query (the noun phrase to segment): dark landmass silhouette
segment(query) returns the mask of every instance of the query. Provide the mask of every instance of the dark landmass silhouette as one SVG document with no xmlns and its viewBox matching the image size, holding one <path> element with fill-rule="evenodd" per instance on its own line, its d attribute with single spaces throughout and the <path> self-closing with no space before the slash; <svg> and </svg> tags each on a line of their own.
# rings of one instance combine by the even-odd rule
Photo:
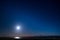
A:
<svg viewBox="0 0 60 40">
<path fill-rule="evenodd" d="M 60 36 L 31 36 L 29 37 L 21 37 L 19 40 L 30 40 L 28 39 L 32 40 L 36 39 L 36 40 L 40 39 L 41 40 L 45 40 L 43 39 L 48 40 L 46 39 L 50 40 L 49 39 L 53 40 L 51 39 L 56 40 L 60 40 Z M 14 37 L 0 37 L 0 40 L 16 40 L 18 39 L 14 39 Z"/>
</svg>

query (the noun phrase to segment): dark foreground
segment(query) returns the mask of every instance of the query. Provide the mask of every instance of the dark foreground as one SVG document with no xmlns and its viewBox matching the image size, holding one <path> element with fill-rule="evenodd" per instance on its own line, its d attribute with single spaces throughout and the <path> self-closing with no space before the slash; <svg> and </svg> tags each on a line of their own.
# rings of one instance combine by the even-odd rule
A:
<svg viewBox="0 0 60 40">
<path fill-rule="evenodd" d="M 60 40 L 60 36 L 35 36 L 33 37 L 22 37 L 19 39 L 15 39 L 11 37 L 0 37 L 0 40 L 35 40 L 33 39 L 38 40 L 48 40 L 46 39 L 51 40 Z"/>
</svg>

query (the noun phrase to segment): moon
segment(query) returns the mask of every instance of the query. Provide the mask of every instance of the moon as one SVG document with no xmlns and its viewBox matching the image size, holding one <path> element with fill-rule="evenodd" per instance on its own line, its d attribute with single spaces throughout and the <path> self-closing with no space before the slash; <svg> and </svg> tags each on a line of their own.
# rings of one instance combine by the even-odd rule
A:
<svg viewBox="0 0 60 40">
<path fill-rule="evenodd" d="M 16 26 L 16 30 L 20 30 L 21 28 L 21 26 Z"/>
</svg>

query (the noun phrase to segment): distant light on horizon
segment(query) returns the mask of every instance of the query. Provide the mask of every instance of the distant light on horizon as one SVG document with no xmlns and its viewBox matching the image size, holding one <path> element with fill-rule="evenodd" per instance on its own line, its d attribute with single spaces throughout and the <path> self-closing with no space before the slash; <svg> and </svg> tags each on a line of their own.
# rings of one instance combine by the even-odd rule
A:
<svg viewBox="0 0 60 40">
<path fill-rule="evenodd" d="M 20 39 L 20 37 L 13 37 L 16 39 Z"/>
</svg>

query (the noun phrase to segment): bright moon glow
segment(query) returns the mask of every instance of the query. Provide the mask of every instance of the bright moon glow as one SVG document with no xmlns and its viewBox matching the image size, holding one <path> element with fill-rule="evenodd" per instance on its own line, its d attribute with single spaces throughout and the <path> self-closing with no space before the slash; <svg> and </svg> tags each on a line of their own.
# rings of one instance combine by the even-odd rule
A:
<svg viewBox="0 0 60 40">
<path fill-rule="evenodd" d="M 20 39 L 20 37 L 13 37 L 16 39 Z"/>
<path fill-rule="evenodd" d="M 17 26 L 16 29 L 19 30 L 20 30 L 20 26 Z"/>
</svg>

